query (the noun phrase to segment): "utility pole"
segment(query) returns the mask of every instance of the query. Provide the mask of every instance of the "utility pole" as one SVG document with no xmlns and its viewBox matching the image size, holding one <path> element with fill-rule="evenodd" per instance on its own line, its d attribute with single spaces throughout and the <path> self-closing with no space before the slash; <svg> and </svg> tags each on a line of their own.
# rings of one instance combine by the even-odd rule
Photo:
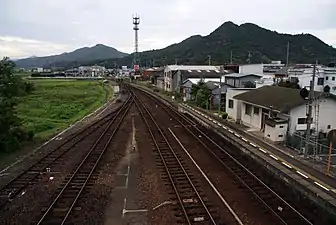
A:
<svg viewBox="0 0 336 225">
<path fill-rule="evenodd" d="M 177 65 L 177 61 L 178 62 L 176 58 L 175 60 L 175 65 Z"/>
<path fill-rule="evenodd" d="M 312 122 L 312 106 L 314 99 L 314 89 L 316 70 L 316 62 L 313 67 L 313 76 L 311 81 L 310 82 L 310 89 L 309 94 L 307 119 L 306 139 L 305 148 L 303 154 L 304 152 L 304 157 L 307 157 L 308 150 L 310 138 L 310 129 Z"/>
<path fill-rule="evenodd" d="M 208 61 L 210 67 L 211 64 L 211 55 L 208 55 Z"/>
<path fill-rule="evenodd" d="M 249 50 L 248 59 L 248 64 L 251 64 L 251 52 Z"/>
<path fill-rule="evenodd" d="M 288 73 L 289 68 L 289 41 L 287 44 L 287 48 L 286 63 L 286 74 L 288 78 L 289 72 Z"/>
<path fill-rule="evenodd" d="M 230 63 L 232 66 L 233 61 L 232 63 L 232 49 L 230 52 Z"/>
</svg>

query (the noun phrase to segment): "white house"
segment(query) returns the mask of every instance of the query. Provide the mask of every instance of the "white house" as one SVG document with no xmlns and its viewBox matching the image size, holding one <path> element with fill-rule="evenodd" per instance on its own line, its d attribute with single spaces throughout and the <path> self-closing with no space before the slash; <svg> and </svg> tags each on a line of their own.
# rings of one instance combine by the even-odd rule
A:
<svg viewBox="0 0 336 225">
<path fill-rule="evenodd" d="M 286 132 L 293 133 L 299 131 L 305 131 L 307 127 L 306 105 L 307 101 L 302 98 L 299 93 L 300 90 L 273 86 L 264 86 L 260 88 L 242 92 L 236 92 L 236 96 L 232 91 L 227 101 L 231 99 L 235 100 L 232 108 L 230 108 L 230 101 L 227 105 L 228 109 L 227 111 L 230 117 L 241 123 L 264 133 L 264 137 L 276 142 L 286 140 Z M 336 111 L 336 105 L 335 96 L 331 95 L 326 96 L 322 93 L 315 93 L 320 96 L 317 101 L 314 102 L 315 106 L 313 112 L 312 128 L 319 132 L 327 133 L 332 129 L 336 128 L 336 120 L 334 114 Z"/>
<path fill-rule="evenodd" d="M 241 94 L 248 91 L 252 90 L 252 88 L 230 88 L 232 89 L 228 89 L 226 95 L 226 111 L 230 117 L 236 121 L 240 121 L 241 119 L 241 113 L 237 113 L 241 111 L 241 104 L 239 100 L 234 99 L 234 96 Z"/>
<path fill-rule="evenodd" d="M 215 66 L 195 65 L 186 66 L 182 65 L 169 65 L 164 68 L 164 87 L 165 91 L 176 91 L 185 80 L 189 78 L 216 78 L 220 79 L 221 75 L 220 68 Z"/>
<path fill-rule="evenodd" d="M 330 88 L 330 93 L 336 95 L 336 68 L 332 68 L 323 66 L 321 65 L 317 65 L 316 68 L 316 73 L 314 85 L 314 90 L 317 91 L 322 92 L 324 88 L 327 84 Z M 310 83 L 312 79 L 313 75 L 313 65 L 298 65 L 293 68 L 289 68 L 289 79 L 298 79 L 300 87 L 305 87 L 309 89 Z"/>
</svg>

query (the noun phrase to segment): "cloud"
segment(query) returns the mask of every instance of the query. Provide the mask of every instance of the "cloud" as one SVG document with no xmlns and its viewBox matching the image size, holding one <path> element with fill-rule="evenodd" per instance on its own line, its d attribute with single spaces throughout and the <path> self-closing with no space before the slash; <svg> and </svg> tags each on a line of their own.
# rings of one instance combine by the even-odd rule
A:
<svg viewBox="0 0 336 225">
<path fill-rule="evenodd" d="M 16 58 L 29 57 L 33 55 L 39 56 L 43 56 L 49 54 L 56 54 L 64 52 L 71 49 L 69 46 L 56 44 L 48 42 L 28 39 L 21 38 L 17 37 L 5 36 L 0 36 L 0 58 L 7 56 L 12 58 Z"/>
<path fill-rule="evenodd" d="M 336 46 L 336 39 L 335 35 L 336 27 L 335 0 L 284 0 L 276 2 L 267 0 L 257 0 L 253 1 L 241 0 L 172 0 L 168 1 L 146 0 L 141 1 L 81 0 L 1 0 L 0 17 L 0 36 L 18 37 L 22 39 L 19 45 L 15 46 L 2 43 L 0 54 L 13 54 L 22 56 L 40 54 L 52 54 L 59 48 L 68 50 L 84 46 L 90 46 L 100 43 L 112 46 L 118 49 L 129 53 L 133 51 L 134 35 L 132 28 L 132 13 L 139 13 L 141 18 L 139 37 L 139 46 L 141 51 L 162 48 L 196 34 L 206 35 L 213 31 L 225 21 L 232 21 L 239 24 L 246 22 L 251 22 L 263 27 L 285 33 L 299 33 L 308 31 L 329 44 Z M 31 43 L 26 45 L 23 40 L 36 40 L 43 43 L 41 47 L 31 48 Z M 50 45 L 59 47 L 43 48 Z"/>
</svg>

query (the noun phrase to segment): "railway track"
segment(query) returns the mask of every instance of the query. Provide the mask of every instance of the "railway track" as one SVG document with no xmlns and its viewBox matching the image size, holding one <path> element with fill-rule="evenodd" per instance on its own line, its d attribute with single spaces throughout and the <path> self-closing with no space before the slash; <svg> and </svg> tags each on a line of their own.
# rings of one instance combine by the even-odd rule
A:
<svg viewBox="0 0 336 225">
<path fill-rule="evenodd" d="M 227 170 L 248 190 L 264 205 L 266 209 L 272 213 L 276 217 L 284 224 L 307 225 L 313 225 L 310 221 L 269 187 L 261 180 L 251 172 L 244 165 L 239 162 L 239 158 L 234 157 L 225 149 L 214 141 L 212 137 L 213 135 L 205 128 L 201 126 L 195 126 L 195 124 L 192 120 L 178 112 L 176 109 L 165 104 L 148 93 L 142 92 L 163 108 L 169 115 L 177 121 L 215 157 L 223 166 Z"/>
<path fill-rule="evenodd" d="M 2 209 L 16 197 L 23 193 L 28 186 L 34 184 L 38 181 L 39 175 L 44 172 L 54 164 L 66 154 L 71 149 L 90 135 L 92 135 L 98 138 L 100 133 L 103 132 L 105 126 L 107 122 L 114 118 L 119 112 L 112 112 L 104 117 L 98 120 L 89 126 L 76 132 L 68 137 L 63 143 L 52 150 L 11 180 L 0 189 L 0 209 Z"/>
<path fill-rule="evenodd" d="M 96 136 L 97 139 L 100 133 L 104 130 L 105 124 L 116 116 L 118 112 L 112 112 L 104 117 L 98 120 L 89 126 L 69 136 L 63 143 L 52 150 L 11 180 L 0 189 L 0 209 L 6 206 L 5 205 L 9 203 L 16 197 L 23 193 L 26 188 L 30 185 L 35 184 L 38 180 L 39 175 L 44 172 L 54 164 L 66 154 L 71 149 L 90 135 Z"/>
<path fill-rule="evenodd" d="M 62 185 L 59 189 L 57 196 L 53 198 L 52 203 L 48 206 L 46 210 L 37 223 L 38 225 L 47 224 L 65 224 L 78 199 L 79 199 L 82 193 L 85 188 L 91 181 L 92 175 L 104 153 L 118 130 L 124 118 L 127 114 L 134 100 L 132 96 L 128 100 L 118 112 L 116 116 L 113 120 L 109 122 L 103 133 L 99 137 L 81 162 L 74 170 L 65 180 Z"/>
<path fill-rule="evenodd" d="M 137 99 L 136 104 L 143 119 L 146 125 L 161 159 L 169 180 L 173 188 L 177 198 L 177 200 L 183 212 L 182 216 L 187 224 L 216 224 L 216 216 L 214 216 L 207 202 L 202 198 L 203 194 L 197 189 L 190 176 L 187 168 L 183 164 L 183 163 L 179 158 L 175 151 L 169 143 L 159 126 L 151 115 L 151 114 L 141 100 Z"/>
</svg>

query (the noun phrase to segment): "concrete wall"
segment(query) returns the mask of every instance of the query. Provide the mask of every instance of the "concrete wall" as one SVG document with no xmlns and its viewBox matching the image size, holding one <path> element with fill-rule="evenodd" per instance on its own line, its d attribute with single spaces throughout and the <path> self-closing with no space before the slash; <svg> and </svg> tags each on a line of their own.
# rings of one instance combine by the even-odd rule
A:
<svg viewBox="0 0 336 225">
<path fill-rule="evenodd" d="M 332 129 L 336 129 L 336 121 L 335 117 L 336 109 L 336 101 L 332 99 L 322 99 L 324 100 L 319 100 L 319 105 L 318 130 L 322 130 L 324 132 L 328 132 Z M 295 108 L 290 111 L 290 122 L 289 129 L 290 133 L 292 133 L 299 129 L 300 130 L 304 130 L 308 127 L 304 124 L 299 125 L 298 122 L 298 118 L 306 118 L 306 105 L 302 105 Z M 315 115 L 315 111 L 313 106 L 313 123 L 311 127 L 314 127 L 314 124 L 316 120 Z"/>
<path fill-rule="evenodd" d="M 237 121 L 241 119 L 241 101 L 232 98 L 237 95 L 245 92 L 251 90 L 249 89 L 243 89 L 233 88 L 231 89 L 227 89 L 226 98 L 226 111 L 231 118 Z M 233 101 L 233 108 L 229 108 L 229 102 L 230 100 Z"/>
<path fill-rule="evenodd" d="M 270 126 L 266 124 L 265 127 L 264 137 L 269 139 L 270 140 L 274 142 L 282 142 L 286 140 L 286 134 L 288 126 L 288 124 L 278 124 L 274 127 Z"/>
<path fill-rule="evenodd" d="M 157 80 L 157 82 L 156 86 L 161 89 L 164 89 L 164 81 L 162 80 Z"/>
<path fill-rule="evenodd" d="M 250 73 L 263 74 L 263 64 L 248 64 L 246 65 L 240 65 L 239 68 L 239 73 L 244 73 L 248 74 Z"/>
<path fill-rule="evenodd" d="M 172 91 L 172 84 L 173 86 L 172 77 L 172 72 L 170 68 L 169 67 L 165 67 L 164 72 L 164 90 L 167 91 Z"/>
<path fill-rule="evenodd" d="M 318 72 L 316 73 L 315 84 L 314 89 L 317 91 L 323 91 L 323 88 L 327 85 L 331 88 L 329 92 L 336 95 L 336 68 L 327 68 L 319 66 L 317 69 Z M 305 68 L 303 69 L 291 70 L 289 74 L 290 79 L 295 77 L 299 79 L 299 83 L 300 87 L 307 87 L 309 88 L 311 78 L 312 80 L 313 73 L 313 69 L 311 68 Z M 319 78 L 323 80 L 323 84 L 318 84 Z"/>
<path fill-rule="evenodd" d="M 248 126 L 252 128 L 261 129 L 262 110 L 263 109 L 257 106 L 254 106 L 250 104 L 246 103 L 242 103 L 241 113 L 242 115 L 241 120 L 243 124 Z M 250 105 L 251 109 L 251 113 L 250 115 L 246 114 L 246 105 Z"/>
</svg>

